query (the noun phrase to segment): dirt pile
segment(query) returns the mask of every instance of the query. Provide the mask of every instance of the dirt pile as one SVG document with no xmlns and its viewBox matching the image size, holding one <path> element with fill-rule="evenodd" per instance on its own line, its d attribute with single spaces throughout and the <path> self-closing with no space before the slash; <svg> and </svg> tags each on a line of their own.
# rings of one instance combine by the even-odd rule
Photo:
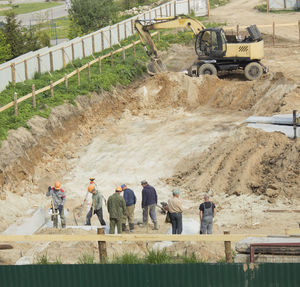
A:
<svg viewBox="0 0 300 287">
<path fill-rule="evenodd" d="M 190 109 L 194 109 L 200 106 L 208 106 L 214 108 L 228 109 L 238 111 L 249 111 L 256 115 L 265 115 L 280 111 L 280 106 L 284 105 L 284 98 L 290 93 L 296 89 L 297 85 L 292 81 L 286 79 L 281 73 L 269 74 L 258 81 L 253 82 L 245 81 L 238 82 L 234 81 L 223 80 L 216 77 L 208 76 L 196 78 L 189 77 L 182 73 L 163 73 L 155 76 L 149 79 L 137 90 L 133 96 L 139 103 L 140 107 L 155 108 L 161 108 L 170 106 L 175 107 L 186 107 Z"/>
<path fill-rule="evenodd" d="M 295 198 L 300 198 L 299 188 L 300 182 L 300 141 L 296 142 L 279 133 L 267 133 L 257 130 L 251 128 L 243 127 L 228 137 L 224 137 L 214 144 L 205 152 L 182 160 L 177 166 L 178 172 L 166 182 L 184 188 L 192 198 L 200 199 L 203 193 L 212 190 L 218 194 L 225 193 L 229 195 L 253 194 L 264 195 L 271 202 L 280 197 Z"/>
</svg>

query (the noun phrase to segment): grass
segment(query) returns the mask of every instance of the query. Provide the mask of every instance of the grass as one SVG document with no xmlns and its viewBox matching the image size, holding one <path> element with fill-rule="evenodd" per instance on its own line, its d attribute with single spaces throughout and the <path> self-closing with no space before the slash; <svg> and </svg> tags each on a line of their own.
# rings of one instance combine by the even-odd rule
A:
<svg viewBox="0 0 300 287">
<path fill-rule="evenodd" d="M 43 254 L 45 255 L 42 255 L 38 257 L 37 258 L 34 264 L 41 265 L 57 264 L 64 264 L 58 259 L 55 260 L 57 261 L 51 262 L 49 260 L 47 254 Z"/>
<path fill-rule="evenodd" d="M 38 11 L 44 9 L 51 8 L 56 6 L 63 5 L 63 3 L 61 2 L 39 2 L 41 3 L 37 3 L 23 4 L 13 5 L 11 9 L 8 11 L 13 11 L 16 15 L 29 13 L 32 12 Z M 5 16 L 7 10 L 5 11 L 0 11 L 0 16 Z M 0 7 L 4 7 L 4 5 L 1 5 Z"/>
<path fill-rule="evenodd" d="M 69 30 L 71 23 L 71 21 L 67 15 L 66 17 L 58 18 L 53 20 L 52 23 L 48 21 L 39 24 L 41 28 L 45 31 L 46 31 L 50 38 L 51 38 L 51 25 L 55 24 L 56 26 L 57 39 L 63 39 L 68 38 Z M 52 26 L 52 29 L 54 29 L 54 26 Z"/>
<path fill-rule="evenodd" d="M 49 117 L 52 108 L 66 103 L 75 104 L 75 98 L 79 95 L 87 95 L 92 92 L 100 93 L 104 90 L 109 91 L 119 83 L 125 87 L 134 81 L 146 71 L 145 63 L 149 62 L 149 59 L 141 45 L 136 45 L 136 58 L 133 57 L 133 48 L 126 50 L 126 60 L 124 61 L 121 54 L 114 55 L 114 66 L 111 66 L 109 58 L 102 61 L 102 72 L 100 75 L 98 64 L 91 65 L 91 72 L 92 76 L 89 81 L 87 69 L 80 73 L 81 79 L 81 85 L 77 86 L 77 77 L 75 76 L 69 79 L 69 86 L 68 90 L 63 83 L 54 88 L 54 98 L 51 97 L 50 90 L 36 96 L 36 100 L 37 108 L 33 108 L 31 99 L 26 100 L 18 105 L 19 116 L 14 116 L 14 109 L 10 108 L 0 113 L 0 143 L 7 138 L 8 131 L 20 127 L 28 128 L 27 121 L 36 115 L 46 118 Z M 0 107 L 13 101 L 14 92 L 17 92 L 19 98 L 30 93 L 32 84 L 35 84 L 36 90 L 49 85 L 50 81 L 55 81 L 64 77 L 64 75 L 70 73 L 90 61 L 94 58 L 92 56 L 82 59 L 78 59 L 64 69 L 50 73 L 40 74 L 37 73 L 33 79 L 18 83 L 14 86 L 13 84 L 8 85 L 6 89 L 0 93 Z M 159 50 L 167 50 L 172 43 L 189 44 L 194 42 L 193 36 L 191 32 L 180 32 L 171 34 L 165 31 L 161 36 L 160 42 L 156 42 L 156 36 L 154 39 Z M 107 49 L 94 55 L 96 57 L 107 54 L 112 50 L 119 48 L 117 45 L 111 49 Z M 137 39 L 136 35 L 121 42 L 122 47 Z"/>
<path fill-rule="evenodd" d="M 229 3 L 229 0 L 209 0 L 210 6 L 210 8 L 216 8 L 220 6 L 223 6 Z"/>
<path fill-rule="evenodd" d="M 268 12 L 272 13 L 277 14 L 285 13 L 296 12 L 300 12 L 300 8 L 293 10 L 283 9 L 275 10 L 271 10 Z M 254 8 L 260 12 L 266 13 L 267 11 L 267 4 L 265 3 L 258 5 L 254 7 Z"/>
<path fill-rule="evenodd" d="M 80 264 L 94 264 L 96 263 L 94 254 L 91 254 L 83 253 L 78 259 L 77 263 Z"/>
</svg>

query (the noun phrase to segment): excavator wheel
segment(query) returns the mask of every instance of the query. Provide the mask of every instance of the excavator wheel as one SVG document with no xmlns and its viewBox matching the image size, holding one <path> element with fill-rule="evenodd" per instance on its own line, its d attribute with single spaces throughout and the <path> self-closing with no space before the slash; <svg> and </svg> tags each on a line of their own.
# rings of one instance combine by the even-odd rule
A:
<svg viewBox="0 0 300 287">
<path fill-rule="evenodd" d="M 252 63 L 247 64 L 244 71 L 245 75 L 246 78 L 251 81 L 254 80 L 258 79 L 262 76 L 263 72 L 263 68 L 259 63 L 255 62 L 250 62 Z"/>
<path fill-rule="evenodd" d="M 212 64 L 207 63 L 202 65 L 201 65 L 198 70 L 198 74 L 199 76 L 202 75 L 217 75 L 217 71 L 216 67 Z"/>
<path fill-rule="evenodd" d="M 166 67 L 160 59 L 151 59 L 151 61 L 147 66 L 147 70 L 148 74 L 153 76 L 154 75 L 158 73 L 165 72 L 167 71 L 167 69 Z"/>
</svg>

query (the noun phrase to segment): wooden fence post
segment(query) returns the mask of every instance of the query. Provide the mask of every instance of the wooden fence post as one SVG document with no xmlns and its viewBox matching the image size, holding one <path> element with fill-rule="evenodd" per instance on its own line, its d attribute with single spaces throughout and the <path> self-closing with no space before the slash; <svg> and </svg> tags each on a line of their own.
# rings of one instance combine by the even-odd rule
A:
<svg viewBox="0 0 300 287">
<path fill-rule="evenodd" d="M 160 17 L 162 17 L 162 6 L 160 6 Z"/>
<path fill-rule="evenodd" d="M 112 33 L 111 28 L 110 26 L 109 33 L 109 37 L 110 49 L 112 46 Z"/>
<path fill-rule="evenodd" d="M 50 81 L 50 86 L 51 98 L 55 97 L 54 96 L 53 82 L 54 81 Z"/>
<path fill-rule="evenodd" d="M 134 33 L 134 22 L 132 18 L 131 20 L 131 26 L 132 36 Z"/>
<path fill-rule="evenodd" d="M 66 73 L 64 79 L 65 77 L 65 86 L 67 90 L 68 88 L 68 78 Z"/>
<path fill-rule="evenodd" d="M 52 51 L 49 52 L 50 64 L 50 71 L 53 72 L 53 56 Z"/>
<path fill-rule="evenodd" d="M 236 30 L 236 35 L 238 38 L 239 34 L 239 25 L 237 23 Z"/>
<path fill-rule="evenodd" d="M 117 31 L 118 43 L 120 43 L 120 27 L 118 23 L 117 25 Z"/>
<path fill-rule="evenodd" d="M 174 16 L 176 17 L 177 12 L 176 11 L 176 6 L 177 4 L 175 0 L 174 2 Z"/>
<path fill-rule="evenodd" d="M 38 73 L 41 73 L 41 63 L 40 54 L 37 55 L 38 67 Z"/>
<path fill-rule="evenodd" d="M 27 61 L 25 58 L 24 62 L 24 66 L 25 80 L 28 80 L 28 72 Z"/>
<path fill-rule="evenodd" d="M 126 40 L 127 36 L 127 28 L 126 30 L 127 24 L 126 26 L 127 22 L 124 22 L 124 37 Z"/>
<path fill-rule="evenodd" d="M 18 116 L 18 105 L 17 101 L 18 97 L 17 99 L 17 94 L 18 93 L 14 92 L 14 112 L 15 116 Z"/>
<path fill-rule="evenodd" d="M 12 82 L 14 86 L 16 83 L 16 78 L 15 67 L 15 63 L 13 63 L 9 66 L 11 66 Z"/>
<path fill-rule="evenodd" d="M 160 41 L 160 35 L 161 37 L 160 32 L 159 30 L 157 36 L 158 34 L 158 41 Z"/>
<path fill-rule="evenodd" d="M 98 241 L 99 258 L 99 259 L 101 263 L 105 263 L 105 262 L 107 258 L 107 253 L 106 242 L 104 241 Z M 105 234 L 104 232 L 104 228 L 102 227 L 103 228 L 98 228 L 97 230 L 97 234 Z"/>
<path fill-rule="evenodd" d="M 78 85 L 79 87 L 80 85 L 80 71 L 78 67 L 77 71 Z"/>
<path fill-rule="evenodd" d="M 126 57 L 125 50 L 123 46 L 122 51 L 122 57 L 125 62 Z"/>
<path fill-rule="evenodd" d="M 101 74 L 102 70 L 102 66 L 101 57 L 98 58 L 99 66 L 99 71 Z"/>
<path fill-rule="evenodd" d="M 114 66 L 113 53 L 112 51 L 110 54 L 111 62 L 111 66 Z"/>
<path fill-rule="evenodd" d="M 168 14 L 168 8 L 166 3 L 165 7 L 166 17 L 170 16 Z"/>
<path fill-rule="evenodd" d="M 152 19 L 152 14 L 150 10 L 149 13 L 149 19 Z"/>
<path fill-rule="evenodd" d="M 155 14 L 155 18 L 157 18 L 157 9 L 154 10 Z"/>
<path fill-rule="evenodd" d="M 84 39 L 81 40 L 82 44 L 82 53 L 84 59 L 85 57 L 85 50 Z"/>
<path fill-rule="evenodd" d="M 275 23 L 273 20 L 273 36 L 272 34 L 273 47 L 275 44 Z"/>
<path fill-rule="evenodd" d="M 95 54 L 95 44 L 94 33 L 92 36 L 92 54 Z"/>
<path fill-rule="evenodd" d="M 66 66 L 65 51 L 63 46 L 61 49 L 62 57 L 63 65 L 64 69 Z"/>
<path fill-rule="evenodd" d="M 298 24 L 299 36 L 299 43 L 300 41 L 300 20 L 298 20 Z"/>
<path fill-rule="evenodd" d="M 224 241 L 225 251 L 226 264 L 227 263 L 232 263 L 232 254 L 231 245 L 231 241 Z M 229 234 L 230 234 L 230 231 L 224 231 L 224 235 Z"/>
<path fill-rule="evenodd" d="M 206 4 L 207 2 L 207 12 L 208 14 L 206 15 L 210 16 L 210 4 L 209 0 L 207 0 Z"/>
<path fill-rule="evenodd" d="M 75 56 L 74 43 L 71 44 L 72 56 L 72 61 L 76 60 L 75 59 Z"/>
<path fill-rule="evenodd" d="M 269 5 L 269 0 L 267 0 L 267 12 L 268 14 L 270 10 Z"/>
<path fill-rule="evenodd" d="M 144 13 L 143 16 L 144 16 L 144 20 L 146 20 L 146 13 Z"/>
<path fill-rule="evenodd" d="M 170 2 L 169 7 L 169 16 L 172 16 L 172 6 Z"/>
<path fill-rule="evenodd" d="M 35 90 L 35 86 L 36 85 L 32 84 L 32 98 L 33 108 L 36 108 L 36 99 Z"/>
<path fill-rule="evenodd" d="M 91 74 L 90 63 L 88 63 L 88 79 L 90 82 L 91 78 Z"/>
<path fill-rule="evenodd" d="M 133 54 L 135 58 L 136 56 L 136 49 L 135 42 L 133 42 Z"/>
<path fill-rule="evenodd" d="M 103 31 L 101 31 L 101 50 L 104 50 L 104 38 Z"/>
<path fill-rule="evenodd" d="M 190 0 L 188 0 L 188 14 L 191 14 L 191 9 Z"/>
</svg>

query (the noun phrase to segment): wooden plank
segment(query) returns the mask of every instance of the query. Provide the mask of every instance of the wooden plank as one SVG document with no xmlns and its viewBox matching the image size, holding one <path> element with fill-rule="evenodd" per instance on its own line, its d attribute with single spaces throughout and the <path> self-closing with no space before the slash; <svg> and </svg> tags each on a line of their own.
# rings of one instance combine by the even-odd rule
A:
<svg viewBox="0 0 300 287">
<path fill-rule="evenodd" d="M 6 244 L 0 244 L 0 250 L 13 249 L 13 246 Z"/>
<path fill-rule="evenodd" d="M 53 241 L 62 242 L 83 242 L 98 241 L 115 242 L 119 241 L 130 242 L 142 241 L 144 242 L 175 241 L 186 242 L 184 241 L 206 242 L 220 242 L 229 241 L 236 242 L 248 237 L 265 237 L 268 235 L 262 234 L 235 234 L 225 235 L 221 234 L 203 235 L 198 234 L 192 235 L 184 235 L 156 234 L 126 234 L 90 235 L 77 235 L 45 234 L 40 234 L 36 235 L 0 235 L 0 242 L 55 242 Z"/>
</svg>

